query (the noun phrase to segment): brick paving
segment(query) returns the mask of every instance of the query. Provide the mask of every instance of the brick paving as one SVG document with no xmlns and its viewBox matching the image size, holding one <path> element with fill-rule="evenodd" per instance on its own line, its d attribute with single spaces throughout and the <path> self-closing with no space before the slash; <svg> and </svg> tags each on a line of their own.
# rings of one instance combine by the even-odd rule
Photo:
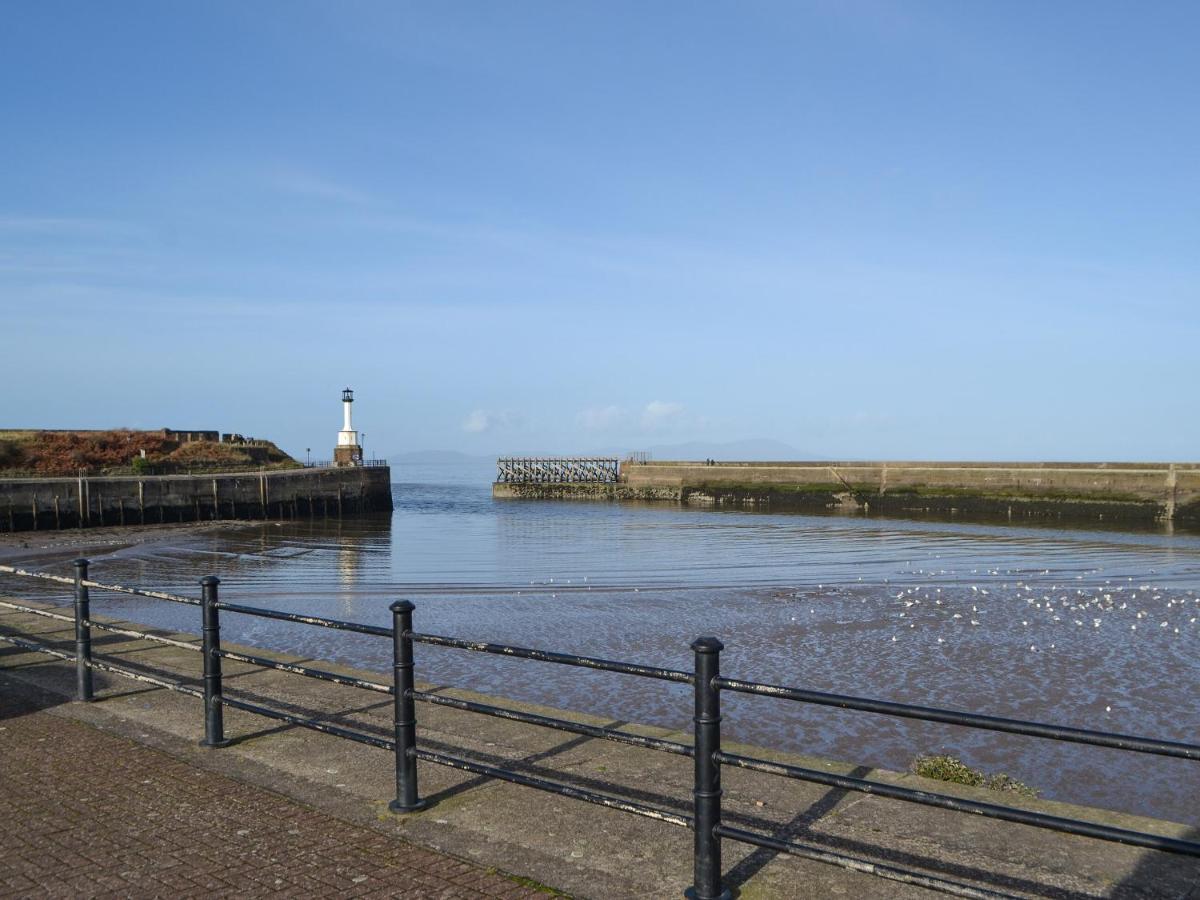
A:
<svg viewBox="0 0 1200 900">
<path fill-rule="evenodd" d="M 46 711 L 5 681 L 0 698 L 0 897 L 158 897 L 229 896 L 463 898 L 547 898 L 546 894 L 469 863 L 409 844 L 307 807 L 273 793 L 199 768 L 171 756 Z"/>
</svg>

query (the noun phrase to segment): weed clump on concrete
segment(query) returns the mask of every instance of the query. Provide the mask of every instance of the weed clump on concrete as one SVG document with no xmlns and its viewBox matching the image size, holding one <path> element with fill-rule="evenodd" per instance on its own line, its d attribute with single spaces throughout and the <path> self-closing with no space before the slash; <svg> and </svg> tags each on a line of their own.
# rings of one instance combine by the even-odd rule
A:
<svg viewBox="0 0 1200 900">
<path fill-rule="evenodd" d="M 1003 792 L 1011 792 L 1023 797 L 1032 799 L 1038 797 L 1039 791 L 1002 773 L 988 775 L 981 771 L 969 767 L 962 760 L 950 755 L 917 756 L 912 763 L 912 771 L 917 775 L 931 779 Z"/>
</svg>

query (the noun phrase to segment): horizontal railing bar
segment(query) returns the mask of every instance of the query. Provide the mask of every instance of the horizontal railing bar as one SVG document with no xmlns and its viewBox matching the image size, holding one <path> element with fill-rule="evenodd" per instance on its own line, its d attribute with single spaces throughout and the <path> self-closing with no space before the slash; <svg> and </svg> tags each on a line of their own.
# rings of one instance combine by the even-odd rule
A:
<svg viewBox="0 0 1200 900">
<path fill-rule="evenodd" d="M 177 640 L 130 629 L 126 629 L 89 619 L 85 624 L 91 627 L 108 632 L 167 645 L 198 652 L 202 650 L 202 646 L 196 643 Z"/>
<path fill-rule="evenodd" d="M 201 647 L 197 644 L 173 639 L 133 630 L 122 628 L 93 620 L 88 620 L 84 624 L 90 627 L 108 632 L 165 644 L 188 650 L 200 651 Z M 0 607 L 3 607 L 74 624 L 74 616 L 69 616 L 45 610 L 4 601 L 0 601 Z"/>
<path fill-rule="evenodd" d="M 366 689 L 382 693 L 393 693 L 393 686 L 298 665 L 280 662 L 263 657 L 222 649 L 216 654 L 222 657 L 259 666 L 301 675 L 338 684 Z"/>
<path fill-rule="evenodd" d="M 693 683 L 694 675 L 688 672 L 588 657 L 485 642 L 480 642 L 409 631 L 408 635 L 415 642 L 427 644 L 581 667 L 689 684 Z"/>
<path fill-rule="evenodd" d="M 105 671 L 138 681 L 155 685 L 176 692 L 199 698 L 203 696 L 200 690 L 181 683 L 161 679 L 92 658 L 88 664 L 91 668 Z M 30 651 L 44 653 L 67 661 L 76 662 L 75 653 L 67 653 L 48 646 L 8 635 L 0 634 L 0 640 Z"/>
<path fill-rule="evenodd" d="M 119 585 L 102 583 L 88 580 L 82 580 L 83 586 L 100 590 L 147 597 L 191 605 L 200 605 L 201 600 L 157 591 L 151 591 Z M 0 565 L 0 574 L 10 574 L 25 577 L 37 578 L 73 586 L 76 584 L 74 577 L 60 576 L 49 573 L 25 570 L 5 565 Z"/>
<path fill-rule="evenodd" d="M 859 792 L 960 812 L 964 812 L 1056 831 L 1184 855 L 1200 856 L 1200 844 L 1182 840 L 1014 808 L 964 799 L 872 781 L 731 754 L 717 753 L 720 762 L 742 768 Z"/>
<path fill-rule="evenodd" d="M 777 851 L 834 865 L 898 882 L 910 884 L 953 895 L 986 900 L 993 898 L 1006 898 L 1012 895 L 997 892 L 912 871 L 858 859 L 853 857 L 720 824 L 716 826 L 715 833 L 720 836 Z"/>
<path fill-rule="evenodd" d="M 107 584 L 85 580 L 81 583 L 88 588 L 106 591 L 146 597 L 154 599 L 160 599 L 182 604 L 197 606 L 201 606 L 201 601 L 197 599 L 158 591 L 152 591 L 112 584 Z"/>
<path fill-rule="evenodd" d="M 412 695 L 415 700 L 495 717 L 588 736 L 689 757 L 694 756 L 694 748 L 688 745 L 656 738 L 628 733 L 613 729 L 573 722 L 567 720 L 538 715 L 427 692 L 413 691 Z"/>
<path fill-rule="evenodd" d="M 0 607 L 2 607 L 60 621 L 68 622 L 73 624 L 75 620 L 73 615 L 66 615 L 52 611 L 13 603 L 6 601 L 0 601 Z"/>
<path fill-rule="evenodd" d="M 181 683 L 164 680 L 92 658 L 88 664 L 91 668 L 95 668 L 138 681 L 150 684 L 200 699 L 203 699 L 203 692 L 199 689 Z"/>
<path fill-rule="evenodd" d="M 0 573 L 9 574 L 26 577 L 37 578 L 66 584 L 74 586 L 75 580 L 71 577 L 54 575 L 49 573 L 25 570 L 19 568 L 6 565 L 0 565 Z"/>
<path fill-rule="evenodd" d="M 1128 751 L 1195 760 L 1200 760 L 1200 745 L 1066 727 L 957 711 L 806 690 L 797 688 L 718 677 L 714 682 L 718 688 L 737 692 L 920 720 L 1098 746 Z"/>
<path fill-rule="evenodd" d="M 622 811 L 690 829 L 694 827 L 692 818 L 606 794 L 584 790 L 567 785 L 421 749 L 417 747 L 415 753 L 418 759 L 444 766 L 498 779 Z"/>
<path fill-rule="evenodd" d="M 76 659 L 75 653 L 67 653 L 48 646 L 35 642 L 29 641 L 6 634 L 0 634 L 0 641 L 4 641 L 29 651 L 40 652 L 68 661 L 74 662 Z"/>
<path fill-rule="evenodd" d="M 330 724 L 319 720 L 306 718 L 227 696 L 222 696 L 218 699 L 221 705 L 253 713 L 301 727 L 376 747 L 382 749 L 394 751 L 395 747 L 394 742 Z"/>
<path fill-rule="evenodd" d="M 246 606 L 221 601 L 215 604 L 217 608 L 231 612 L 334 629 L 390 638 L 393 634 L 390 628 L 332 619 L 290 613 L 263 608 Z"/>
</svg>

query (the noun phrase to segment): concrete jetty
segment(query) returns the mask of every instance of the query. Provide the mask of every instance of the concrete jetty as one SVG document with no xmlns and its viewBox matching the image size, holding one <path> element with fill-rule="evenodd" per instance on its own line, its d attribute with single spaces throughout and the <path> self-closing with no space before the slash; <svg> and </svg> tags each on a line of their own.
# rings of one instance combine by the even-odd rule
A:
<svg viewBox="0 0 1200 900">
<path fill-rule="evenodd" d="M 96 671 L 97 703 L 72 703 L 74 665 L 0 643 L 0 671 L 5 681 L 61 698 L 49 712 L 157 749 L 189 765 L 286 796 L 353 825 L 490 867 L 581 897 L 631 898 L 678 897 L 690 882 L 692 833 L 678 827 L 432 765 L 420 767 L 421 794 L 431 802 L 427 810 L 398 818 L 386 811 L 394 790 L 392 754 L 231 709 L 226 712 L 226 733 L 235 743 L 221 750 L 199 748 L 203 716 L 197 699 Z M 1028 897 L 1186 897 L 1200 889 L 1200 861 L 731 769 L 723 777 L 725 819 L 735 826 L 787 835 L 818 848 L 892 865 L 934 871 L 993 895 Z M 423 704 L 418 713 L 418 742 L 427 748 L 685 813 L 690 808 L 691 760 Z M 934 896 L 925 889 L 813 861 L 791 858 L 725 841 L 725 880 L 746 900 L 829 897 L 910 898 Z M 392 731 L 391 698 L 226 660 L 226 693 L 303 716 L 323 718 L 386 738 Z M 197 685 L 200 671 L 199 652 L 108 633 L 94 635 L 94 652 L 132 669 Z M 728 751 L 995 802 L 997 794 L 897 773 L 726 743 Z M 1197 828 L 1118 813 L 1004 795 L 1004 803 L 1195 841 Z M 11 611 L 0 611 L 0 633 L 18 634 L 71 652 L 74 636 L 71 624 Z M 512 708 L 685 741 L 688 734 L 503 701 Z M 225 627 L 224 647 L 284 661 L 283 656 L 236 645 L 237 628 L 231 616 Z M 420 688 L 470 700 L 497 701 L 460 689 L 420 684 Z M 386 676 L 321 662 L 321 668 L 355 677 L 386 681 Z M 664 684 L 681 706 L 687 706 L 690 687 Z M 105 783 L 98 772 L 88 795 L 102 806 Z M 536 662 L 513 662 L 526 677 L 536 677 Z M 196 635 L 165 633 L 193 644 Z M 55 755 L 57 747 L 47 742 L 41 752 Z M 87 758 L 72 758 L 71 765 L 88 766 Z M 94 612 L 97 621 L 122 622 Z"/>
<path fill-rule="evenodd" d="M 617 479 L 609 483 L 497 481 L 492 488 L 494 498 L 618 500 L 670 502 L 693 506 L 837 511 L 907 515 L 925 513 L 997 516 L 1015 520 L 1059 519 L 1200 525 L 1200 463 L 942 462 L 855 462 L 833 461 L 761 462 L 704 461 L 622 461 Z"/>
</svg>

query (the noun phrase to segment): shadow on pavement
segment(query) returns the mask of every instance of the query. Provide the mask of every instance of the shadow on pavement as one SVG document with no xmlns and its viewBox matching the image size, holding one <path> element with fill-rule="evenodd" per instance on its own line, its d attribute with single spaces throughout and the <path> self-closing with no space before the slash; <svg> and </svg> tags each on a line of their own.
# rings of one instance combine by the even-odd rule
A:
<svg viewBox="0 0 1200 900">
<path fill-rule="evenodd" d="M 776 828 L 771 836 L 782 839 L 791 839 L 799 836 L 808 830 L 809 826 L 818 821 L 826 815 L 852 792 L 836 788 L 830 790 L 783 826 Z M 725 884 L 736 891 L 779 855 L 778 851 L 759 847 L 725 873 Z M 871 767 L 861 766 L 849 772 L 849 777 L 864 779 L 871 771 Z"/>
<path fill-rule="evenodd" d="M 1147 850 L 1144 857 L 1133 872 L 1116 886 L 1111 896 L 1117 898 L 1174 898 L 1178 900 L 1191 900 L 1200 896 L 1200 858 Z M 1191 828 L 1181 839 L 1200 844 L 1200 828 Z"/>
<path fill-rule="evenodd" d="M 69 698 L 63 697 L 0 673 L 0 720 L 10 719 L 38 712 L 71 702 Z M 0 648 L 0 658 L 7 653 L 6 648 Z M 18 648 L 11 648 L 18 653 L 27 652 Z"/>
</svg>

